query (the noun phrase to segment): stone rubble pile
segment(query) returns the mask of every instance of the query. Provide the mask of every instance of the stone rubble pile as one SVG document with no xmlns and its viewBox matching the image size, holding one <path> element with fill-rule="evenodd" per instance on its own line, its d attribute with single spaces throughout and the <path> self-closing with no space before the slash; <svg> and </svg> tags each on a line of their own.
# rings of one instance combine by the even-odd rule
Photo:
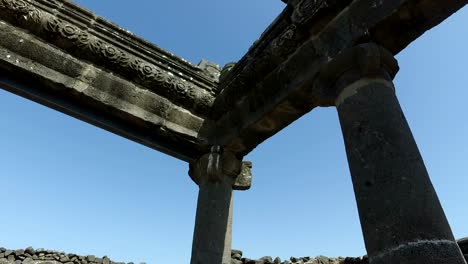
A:
<svg viewBox="0 0 468 264">
<path fill-rule="evenodd" d="M 14 250 L 10 250 L 0 247 L 0 264 L 125 264 L 125 262 L 115 262 L 111 260 L 106 256 L 101 257 L 97 257 L 93 255 L 83 256 L 56 251 L 41 249 L 34 249 L 31 247 L 24 249 Z M 255 260 L 243 257 L 242 251 L 238 250 L 232 250 L 231 255 L 231 264 L 368 264 L 368 260 L 367 256 L 354 258 L 346 257 L 330 258 L 322 256 L 314 257 L 299 257 L 301 258 L 292 257 L 288 260 L 282 260 L 277 257 L 273 259 L 272 257 L 268 256 Z M 468 237 L 457 241 L 468 263 Z M 134 264 L 132 261 L 126 264 Z"/>
<path fill-rule="evenodd" d="M 242 257 L 242 251 L 238 250 L 232 250 L 231 255 L 231 264 L 368 264 L 368 260 L 367 257 L 357 258 L 341 258 L 343 257 L 335 258 L 331 258 L 320 256 L 314 258 L 310 257 L 299 257 L 301 258 L 292 257 L 288 260 L 282 261 L 278 256 L 274 259 L 270 256 L 266 256 L 261 258 L 257 260 L 254 260 Z"/>
<path fill-rule="evenodd" d="M 102 257 L 97 257 L 93 255 L 84 256 L 80 256 L 75 254 L 67 254 L 63 252 L 41 249 L 33 249 L 31 246 L 25 249 L 11 250 L 6 249 L 2 247 L 0 250 L 0 264 L 126 264 L 123 262 L 115 262 L 111 260 L 106 256 Z M 127 264 L 133 264 L 132 262 Z"/>
<path fill-rule="evenodd" d="M 367 256 L 354 258 L 347 257 L 345 258 L 340 257 L 336 258 L 331 258 L 320 256 L 314 258 L 310 257 L 304 257 L 300 258 L 292 257 L 288 260 L 283 261 L 278 257 L 274 259 L 268 255 L 257 260 L 254 260 L 242 257 L 242 251 L 238 250 L 232 250 L 231 255 L 231 264 L 368 264 L 369 262 Z M 468 262 L 468 237 L 458 240 L 457 242 L 467 262 Z"/>
</svg>

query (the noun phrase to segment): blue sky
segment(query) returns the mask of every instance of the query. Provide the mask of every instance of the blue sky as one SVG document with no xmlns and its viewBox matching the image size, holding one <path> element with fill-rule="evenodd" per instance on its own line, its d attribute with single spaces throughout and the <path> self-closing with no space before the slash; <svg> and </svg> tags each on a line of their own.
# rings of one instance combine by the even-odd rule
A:
<svg viewBox="0 0 468 264">
<path fill-rule="evenodd" d="M 189 263 L 198 188 L 187 175 L 187 164 L 52 110 L 0 90 L 0 171 L 1 231 L 0 245 L 8 248 L 41 247 L 82 254 L 109 255 L 113 260 L 155 263 Z M 235 193 L 233 247 L 244 251 L 245 256 L 256 258 L 266 255 L 279 256 L 283 259 L 292 256 L 359 256 L 365 253 L 339 122 L 334 107 L 314 110 L 257 148 L 245 159 L 253 161 L 254 182 L 251 191 Z M 401 69 L 395 81 L 398 96 L 454 233 L 457 238 L 468 236 L 468 213 L 466 209 L 468 182 L 468 128 L 466 110 L 468 76 L 466 64 L 468 60 L 468 9 L 464 8 L 438 27 L 427 33 L 397 56 Z M 140 0 L 133 2 L 118 0 L 80 0 L 76 2 L 195 64 L 203 58 L 222 64 L 239 59 L 284 6 L 281 1 L 255 0 L 222 1 L 214 0 L 184 1 L 180 0 L 162 1 Z"/>
</svg>

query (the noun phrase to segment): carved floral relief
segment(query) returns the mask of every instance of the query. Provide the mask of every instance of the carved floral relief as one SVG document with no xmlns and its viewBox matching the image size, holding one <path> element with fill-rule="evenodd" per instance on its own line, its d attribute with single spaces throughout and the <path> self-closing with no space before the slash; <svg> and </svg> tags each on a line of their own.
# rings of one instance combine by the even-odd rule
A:
<svg viewBox="0 0 468 264">
<path fill-rule="evenodd" d="M 20 0 L 0 0 L 0 18 L 4 18 L 13 24 L 22 27 L 64 49 L 75 55 L 82 55 L 86 59 L 94 62 L 99 61 L 107 68 L 111 69 L 138 83 L 143 85 L 176 103 L 192 107 L 206 113 L 212 105 L 214 98 L 209 92 L 182 78 L 157 66 L 120 49 L 104 41 L 93 35 L 85 29 L 83 29 L 64 21 L 49 13 L 40 10 L 26 1 Z"/>
</svg>

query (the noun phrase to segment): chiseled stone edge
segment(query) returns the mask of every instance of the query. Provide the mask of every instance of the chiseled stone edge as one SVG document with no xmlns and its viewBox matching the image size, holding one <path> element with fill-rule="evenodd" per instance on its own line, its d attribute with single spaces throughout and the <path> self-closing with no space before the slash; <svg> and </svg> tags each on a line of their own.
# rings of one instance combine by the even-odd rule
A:
<svg viewBox="0 0 468 264">
<path fill-rule="evenodd" d="M 320 31 L 323 27 L 334 15 L 338 15 L 339 11 L 343 10 L 352 1 L 348 0 L 318 0 L 314 1 L 304 0 L 291 0 L 285 9 L 267 29 L 229 73 L 220 82 L 220 93 L 217 97 L 214 107 L 213 116 L 215 120 L 222 118 L 222 115 L 232 110 L 243 97 L 250 93 L 256 82 L 266 76 L 291 55 L 315 32 Z"/>
<path fill-rule="evenodd" d="M 333 57 L 342 50 L 364 42 L 372 41 L 378 43 L 395 54 L 399 52 L 426 31 L 430 29 L 467 4 L 467 0 L 437 1 L 397 0 L 379 1 L 357 0 L 353 1 L 345 0 L 318 0 L 314 1 L 302 0 L 284 0 L 289 4 L 281 15 L 275 20 L 248 52 L 224 78 L 220 83 L 220 93 L 216 98 L 213 108 L 213 119 L 218 120 L 229 111 L 233 111 L 236 107 L 249 93 L 254 94 L 256 89 L 261 86 L 265 76 L 296 71 L 298 67 L 296 63 L 290 64 L 286 61 L 304 50 L 302 57 L 315 53 L 319 56 Z M 398 37 L 387 33 L 398 30 Z M 281 87 L 286 83 L 280 82 L 275 85 Z M 304 26 L 310 30 L 304 33 Z M 276 87 L 268 87 L 270 91 Z"/>
<path fill-rule="evenodd" d="M 27 98 L 50 107 L 127 138 L 185 161 L 189 161 L 197 156 L 200 148 L 207 144 L 202 131 L 211 128 L 208 121 L 161 96 L 123 78 L 112 74 L 93 65 L 66 54 L 60 49 L 49 48 L 48 44 L 41 40 L 4 22 L 0 21 L 0 57 L 0 72 L 21 80 L 34 83 L 34 85 L 11 85 L 7 82 L 3 88 Z M 87 111 L 101 111 L 102 115 L 97 116 Z M 108 115 L 124 123 L 116 124 Z M 50 95 L 54 98 L 51 102 Z M 55 97 L 59 98 L 58 102 Z"/>
<path fill-rule="evenodd" d="M 174 72 L 164 69 L 161 62 L 158 66 L 113 45 L 103 39 L 98 37 L 89 30 L 83 26 L 80 27 L 78 22 L 73 24 L 62 19 L 50 12 L 44 11 L 33 5 L 34 1 L 12 0 L 0 0 L 0 18 L 5 20 L 14 25 L 22 28 L 80 58 L 85 59 L 116 72 L 124 77 L 149 89 L 190 110 L 206 115 L 211 107 L 214 100 L 214 91 L 195 85 L 191 76 L 185 76 L 180 72 Z"/>
</svg>

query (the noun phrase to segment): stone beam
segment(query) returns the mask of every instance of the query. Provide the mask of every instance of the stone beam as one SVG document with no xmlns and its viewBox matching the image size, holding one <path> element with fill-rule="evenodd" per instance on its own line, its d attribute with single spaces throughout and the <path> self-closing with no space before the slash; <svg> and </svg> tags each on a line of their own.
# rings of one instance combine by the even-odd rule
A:
<svg viewBox="0 0 468 264">
<path fill-rule="evenodd" d="M 385 0 L 381 1 L 367 0 L 344 1 L 340 0 L 333 1 L 329 0 L 315 1 L 301 0 L 290 0 L 284 11 L 237 64 L 221 78 L 220 88 L 221 92 L 216 98 L 212 112 L 213 119 L 217 121 L 217 132 L 215 136 L 223 146 L 241 156 L 245 155 L 262 142 L 317 106 L 329 106 L 333 105 L 328 96 L 321 91 L 314 89 L 313 84 L 323 65 L 344 50 L 364 42 L 374 42 L 396 54 L 425 32 L 438 24 L 465 5 L 467 0 Z"/>
<path fill-rule="evenodd" d="M 0 87 L 7 90 L 125 137 L 186 161 L 192 161 L 208 151 L 207 131 L 211 130 L 212 123 L 206 118 L 217 94 L 217 86 L 218 78 L 215 65 L 203 62 L 201 67 L 195 66 L 156 46 L 151 44 L 79 7 L 68 1 L 44 0 L 0 0 Z"/>
</svg>

